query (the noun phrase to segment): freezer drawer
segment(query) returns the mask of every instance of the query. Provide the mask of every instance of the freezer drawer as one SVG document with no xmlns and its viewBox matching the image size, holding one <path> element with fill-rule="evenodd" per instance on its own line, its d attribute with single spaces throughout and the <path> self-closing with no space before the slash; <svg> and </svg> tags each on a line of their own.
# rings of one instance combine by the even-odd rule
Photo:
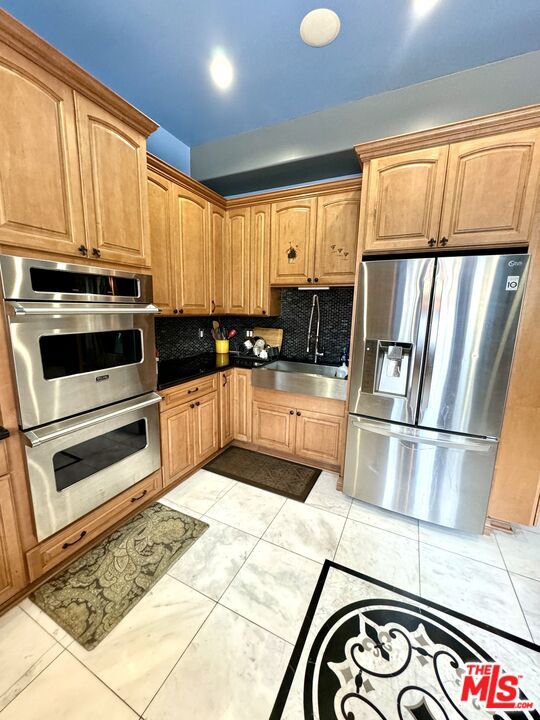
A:
<svg viewBox="0 0 540 720">
<path fill-rule="evenodd" d="M 365 502 L 423 520 L 473 533 L 483 532 L 497 449 L 497 441 L 455 435 L 382 422 L 349 415 L 347 446 L 344 475 L 344 492 Z"/>
</svg>

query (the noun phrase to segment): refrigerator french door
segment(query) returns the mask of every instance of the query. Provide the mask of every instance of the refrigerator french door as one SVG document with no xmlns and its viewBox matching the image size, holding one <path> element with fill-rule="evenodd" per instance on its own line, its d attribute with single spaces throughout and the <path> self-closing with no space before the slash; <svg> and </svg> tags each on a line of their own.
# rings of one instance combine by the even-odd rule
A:
<svg viewBox="0 0 540 720">
<path fill-rule="evenodd" d="M 350 401 L 343 491 L 356 498 L 412 517 L 471 532 L 483 532 L 528 265 L 528 255 L 514 254 L 368 261 L 361 264 L 355 334 L 355 348 L 350 377 Z"/>
</svg>

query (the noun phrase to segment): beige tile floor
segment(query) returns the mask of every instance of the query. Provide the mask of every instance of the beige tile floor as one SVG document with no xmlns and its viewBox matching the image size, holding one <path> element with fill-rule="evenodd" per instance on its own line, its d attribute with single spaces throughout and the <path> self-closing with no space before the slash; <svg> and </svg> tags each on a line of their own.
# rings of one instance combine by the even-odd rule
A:
<svg viewBox="0 0 540 720">
<path fill-rule="evenodd" d="M 209 529 L 94 651 L 86 652 L 28 599 L 0 618 L 0 720 L 65 720 L 143 718 L 147 720 L 267 720 L 325 557 L 329 558 L 540 644 L 540 532 L 517 527 L 515 535 L 469 536 L 405 518 L 353 501 L 335 490 L 336 476 L 323 472 L 304 505 L 202 470 L 166 496 L 165 503 L 209 523 Z"/>
</svg>

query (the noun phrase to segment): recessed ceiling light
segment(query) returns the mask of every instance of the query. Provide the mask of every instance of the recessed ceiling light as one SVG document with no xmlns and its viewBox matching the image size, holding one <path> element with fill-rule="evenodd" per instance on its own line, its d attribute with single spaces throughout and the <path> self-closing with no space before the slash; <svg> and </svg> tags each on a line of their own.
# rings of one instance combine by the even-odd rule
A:
<svg viewBox="0 0 540 720">
<path fill-rule="evenodd" d="M 326 8 L 319 8 L 308 13 L 303 19 L 300 26 L 300 34 L 303 41 L 307 44 L 314 47 L 321 47 L 329 44 L 336 38 L 340 30 L 340 17 L 333 11 Z"/>
<path fill-rule="evenodd" d="M 439 0 L 413 0 L 413 7 L 415 15 L 420 18 L 426 16 L 435 6 Z"/>
<path fill-rule="evenodd" d="M 234 76 L 234 72 L 233 67 L 230 61 L 222 52 L 219 52 L 214 55 L 210 65 L 210 73 L 213 81 L 218 88 L 222 90 L 228 89 L 232 83 Z"/>
</svg>

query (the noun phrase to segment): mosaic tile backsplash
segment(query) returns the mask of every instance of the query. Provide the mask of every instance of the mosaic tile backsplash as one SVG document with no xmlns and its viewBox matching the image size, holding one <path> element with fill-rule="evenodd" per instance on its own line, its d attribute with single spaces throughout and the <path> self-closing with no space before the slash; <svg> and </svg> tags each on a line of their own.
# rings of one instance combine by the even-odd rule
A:
<svg viewBox="0 0 540 720">
<path fill-rule="evenodd" d="M 179 359 L 205 352 L 213 352 L 214 344 L 210 331 L 214 318 L 222 322 L 228 329 L 235 328 L 239 334 L 231 343 L 231 349 L 235 349 L 234 340 L 239 344 L 245 339 L 245 331 L 254 327 L 281 327 L 284 331 L 282 357 L 293 360 L 304 361 L 313 357 L 306 353 L 307 332 L 314 290 L 282 289 L 282 311 L 280 316 L 272 317 L 243 317 L 225 316 L 221 318 L 207 317 L 170 317 L 156 318 L 156 342 L 160 358 L 164 360 Z M 323 363 L 338 363 L 344 347 L 348 347 L 350 339 L 353 303 L 353 288 L 333 288 L 329 290 L 318 290 L 321 318 L 320 346 L 325 354 L 319 361 Z M 204 330 L 204 338 L 199 338 L 199 328 Z"/>
</svg>

